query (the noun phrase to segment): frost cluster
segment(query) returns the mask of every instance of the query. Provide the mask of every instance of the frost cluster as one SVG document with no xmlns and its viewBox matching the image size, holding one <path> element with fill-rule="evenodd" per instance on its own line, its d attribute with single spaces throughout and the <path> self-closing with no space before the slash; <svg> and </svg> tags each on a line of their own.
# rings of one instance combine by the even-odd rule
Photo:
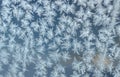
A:
<svg viewBox="0 0 120 77">
<path fill-rule="evenodd" d="M 0 77 L 120 77 L 120 20 L 120 0 L 0 0 Z"/>
</svg>

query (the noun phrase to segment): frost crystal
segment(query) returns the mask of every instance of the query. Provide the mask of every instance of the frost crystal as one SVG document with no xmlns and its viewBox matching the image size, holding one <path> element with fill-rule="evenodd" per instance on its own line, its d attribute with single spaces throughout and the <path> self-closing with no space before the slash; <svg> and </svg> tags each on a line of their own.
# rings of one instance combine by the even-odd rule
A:
<svg viewBox="0 0 120 77">
<path fill-rule="evenodd" d="M 0 0 L 0 77 L 120 77 L 120 20 L 120 0 Z"/>
</svg>

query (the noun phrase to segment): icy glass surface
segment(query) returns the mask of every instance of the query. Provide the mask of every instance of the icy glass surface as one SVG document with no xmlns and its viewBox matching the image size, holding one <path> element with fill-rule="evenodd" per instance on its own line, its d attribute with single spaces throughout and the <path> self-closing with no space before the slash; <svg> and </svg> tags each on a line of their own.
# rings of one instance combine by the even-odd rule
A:
<svg viewBox="0 0 120 77">
<path fill-rule="evenodd" d="M 120 77 L 120 0 L 0 0 L 0 77 Z"/>
</svg>

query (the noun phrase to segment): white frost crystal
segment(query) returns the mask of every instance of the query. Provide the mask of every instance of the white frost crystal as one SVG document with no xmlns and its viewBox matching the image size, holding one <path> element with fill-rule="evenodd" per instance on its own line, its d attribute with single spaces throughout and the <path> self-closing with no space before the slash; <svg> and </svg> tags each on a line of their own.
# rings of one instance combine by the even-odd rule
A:
<svg viewBox="0 0 120 77">
<path fill-rule="evenodd" d="M 0 0 L 0 77 L 120 77 L 120 20 L 120 0 Z"/>
</svg>

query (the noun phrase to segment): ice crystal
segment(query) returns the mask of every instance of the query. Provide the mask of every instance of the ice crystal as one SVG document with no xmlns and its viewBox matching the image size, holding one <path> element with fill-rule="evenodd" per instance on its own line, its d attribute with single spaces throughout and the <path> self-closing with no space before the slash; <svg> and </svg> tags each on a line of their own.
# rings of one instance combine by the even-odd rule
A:
<svg viewBox="0 0 120 77">
<path fill-rule="evenodd" d="M 0 77 L 120 77 L 120 20 L 120 0 L 0 0 Z"/>
</svg>

